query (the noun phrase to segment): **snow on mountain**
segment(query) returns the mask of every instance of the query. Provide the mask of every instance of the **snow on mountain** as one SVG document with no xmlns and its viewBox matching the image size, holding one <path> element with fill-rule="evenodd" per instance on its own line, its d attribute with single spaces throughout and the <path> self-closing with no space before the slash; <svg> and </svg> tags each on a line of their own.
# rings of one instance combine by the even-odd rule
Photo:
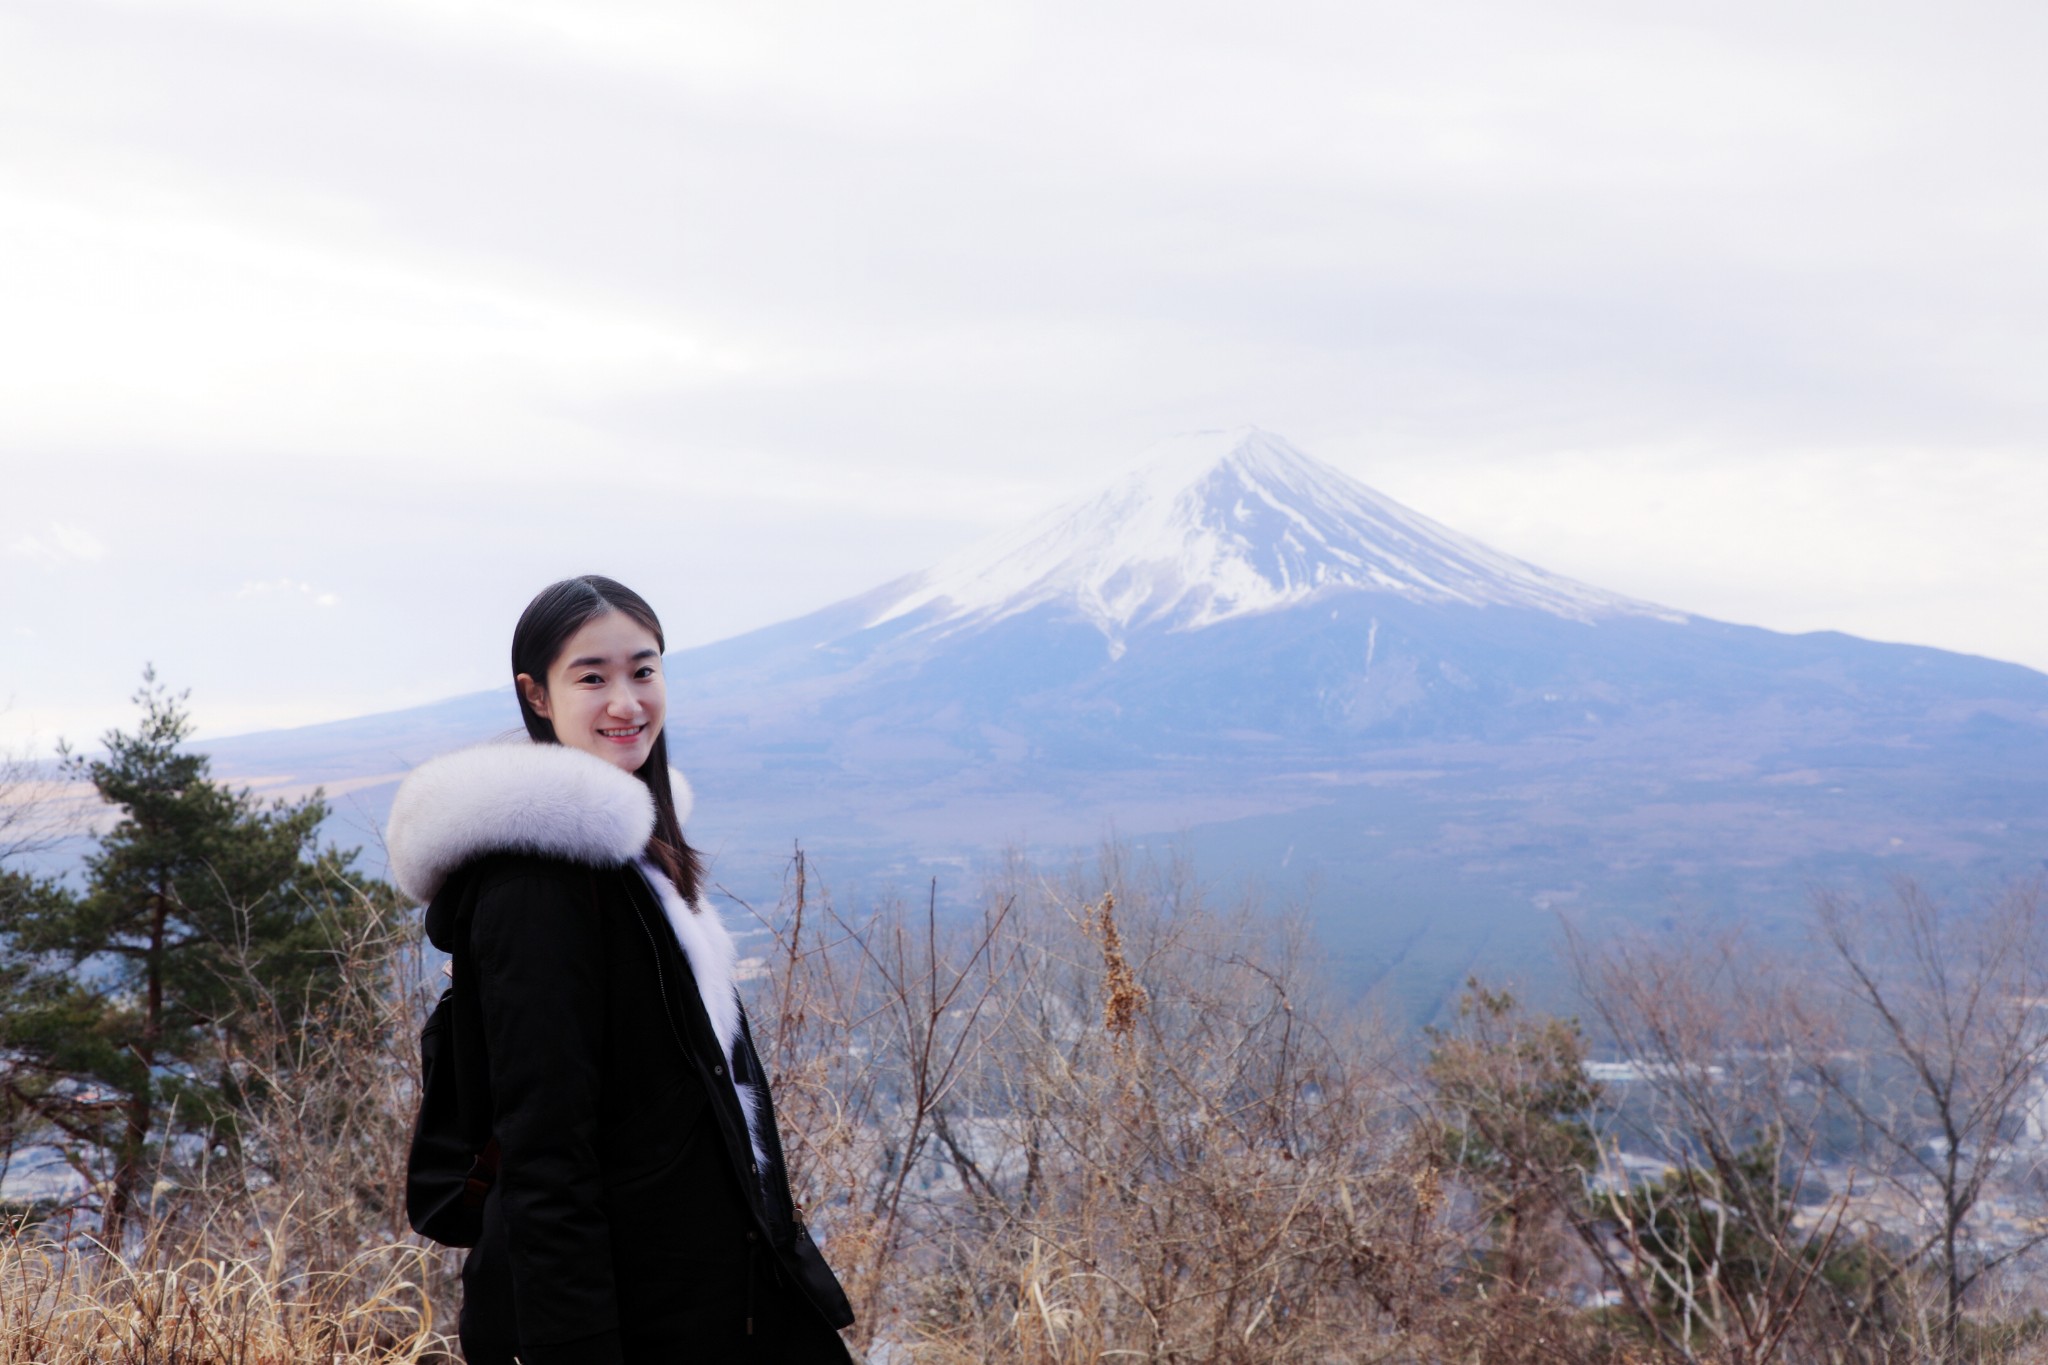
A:
<svg viewBox="0 0 2048 1365">
<path fill-rule="evenodd" d="M 885 599 L 868 623 L 873 626 L 934 608 L 921 630 L 986 624 L 1046 605 L 1071 610 L 1103 631 L 1117 650 L 1126 631 L 1147 627 L 1192 631 L 1227 619 L 1294 605 L 1318 594 L 1343 590 L 1378 592 L 1423 602 L 1529 608 L 1582 622 L 1621 614 L 1684 621 L 1683 615 L 1579 583 L 1504 555 L 1402 506 L 1267 432 L 1246 427 L 1177 437 L 1152 448 L 1143 464 L 1093 496 L 1055 510 L 1021 529 L 984 540 L 905 582 L 902 592 Z"/>
<path fill-rule="evenodd" d="M 1575 924 L 1656 924 L 1676 904 L 1688 916 L 1793 924 L 1816 886 L 1876 888 L 1907 873 L 1941 886 L 2001 886 L 2039 873 L 2048 838 L 2048 677 L 2013 665 L 1825 632 L 1791 636 L 1667 612 L 1543 572 L 1423 518 L 1260 431 L 1184 437 L 1096 495 L 930 569 L 743 635 L 669 656 L 671 749 L 702 797 L 691 837 L 717 855 L 721 887 L 772 905 L 794 839 L 863 895 L 921 886 L 978 915 L 977 867 L 1006 844 L 1066 857 L 1113 831 L 1169 836 L 1217 886 L 1315 887 L 1310 905 L 1337 980 L 1362 989 L 1377 980 L 1423 1020 L 1474 974 L 1539 972 L 1554 950 L 1554 916 L 1529 907 L 1568 905 Z M 411 710 L 213 743 L 216 771 L 338 794 L 333 838 L 375 849 L 399 770 L 517 723 L 508 687 Z"/>
</svg>

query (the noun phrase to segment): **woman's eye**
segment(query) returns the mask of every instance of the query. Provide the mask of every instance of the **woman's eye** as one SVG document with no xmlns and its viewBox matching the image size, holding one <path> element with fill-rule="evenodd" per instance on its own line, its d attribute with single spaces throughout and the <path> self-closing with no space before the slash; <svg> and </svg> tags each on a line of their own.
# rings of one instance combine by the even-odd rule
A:
<svg viewBox="0 0 2048 1365">
<path fill-rule="evenodd" d="M 593 673 L 584 675 L 577 680 L 580 683 L 588 684 L 591 683 L 601 683 L 603 678 L 599 675 Z"/>
<path fill-rule="evenodd" d="M 653 676 L 655 671 L 652 666 L 646 666 L 639 670 L 636 676 L 641 678 L 645 678 Z"/>
</svg>

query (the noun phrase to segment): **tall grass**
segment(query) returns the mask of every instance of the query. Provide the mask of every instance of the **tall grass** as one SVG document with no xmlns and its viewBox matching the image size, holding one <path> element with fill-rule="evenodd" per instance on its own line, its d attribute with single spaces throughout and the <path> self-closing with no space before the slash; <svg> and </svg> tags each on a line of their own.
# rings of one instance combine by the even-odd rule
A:
<svg viewBox="0 0 2048 1365">
<path fill-rule="evenodd" d="M 16 1227 L 0 1243 L 0 1361 L 7 1365 L 300 1365 L 445 1361 L 447 1344 L 426 1284 L 433 1280 L 432 1253 L 403 1243 L 366 1249 L 330 1271 L 312 1270 L 303 1252 L 275 1236 L 242 1257 L 196 1253 L 160 1228 L 150 1228 L 142 1246 L 118 1256 L 91 1242 Z"/>
</svg>

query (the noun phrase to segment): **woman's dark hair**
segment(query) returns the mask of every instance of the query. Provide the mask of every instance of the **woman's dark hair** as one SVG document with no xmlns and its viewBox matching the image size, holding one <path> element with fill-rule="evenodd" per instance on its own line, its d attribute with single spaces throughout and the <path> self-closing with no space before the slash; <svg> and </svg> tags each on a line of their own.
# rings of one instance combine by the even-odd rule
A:
<svg viewBox="0 0 2048 1365">
<path fill-rule="evenodd" d="M 662 629 L 652 607 L 637 593 L 606 576 L 586 575 L 556 582 L 534 596 L 516 625 L 510 649 L 513 675 L 525 674 L 545 684 L 550 669 L 571 637 L 587 623 L 611 611 L 621 612 L 653 635 L 658 648 L 666 649 Z M 685 841 L 678 820 L 669 776 L 665 724 L 643 765 L 634 773 L 652 794 L 657 818 L 646 851 L 670 878 L 687 903 L 695 907 L 703 873 L 699 856 Z M 560 743 L 550 720 L 534 711 L 522 688 L 514 687 L 525 728 L 535 742 Z"/>
</svg>

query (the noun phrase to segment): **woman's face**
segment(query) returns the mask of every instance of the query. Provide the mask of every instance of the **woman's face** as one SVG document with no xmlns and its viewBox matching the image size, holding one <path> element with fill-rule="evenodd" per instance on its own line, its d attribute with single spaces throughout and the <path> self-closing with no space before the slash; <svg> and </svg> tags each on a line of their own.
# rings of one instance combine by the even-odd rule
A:
<svg viewBox="0 0 2048 1365">
<path fill-rule="evenodd" d="M 652 633 L 622 612 L 610 611 L 589 621 L 570 637 L 542 680 L 520 673 L 515 681 L 536 713 L 550 721 L 560 743 L 592 753 L 629 772 L 641 768 L 661 731 L 665 715 L 666 695 L 658 644 Z"/>
</svg>

